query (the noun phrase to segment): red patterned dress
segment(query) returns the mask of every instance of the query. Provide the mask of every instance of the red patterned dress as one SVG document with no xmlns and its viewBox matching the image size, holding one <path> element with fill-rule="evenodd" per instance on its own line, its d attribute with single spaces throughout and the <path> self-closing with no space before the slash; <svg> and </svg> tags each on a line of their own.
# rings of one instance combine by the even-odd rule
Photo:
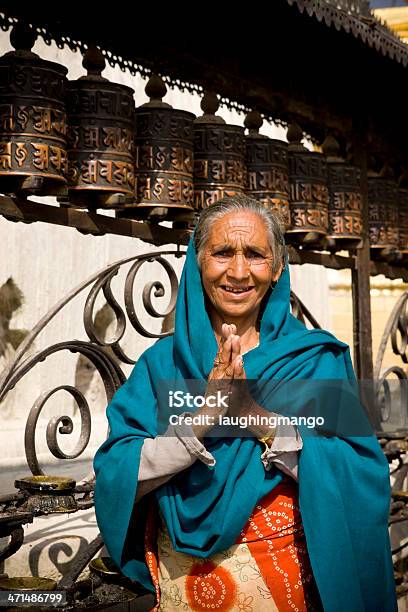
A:
<svg viewBox="0 0 408 612">
<path fill-rule="evenodd" d="M 149 517 L 146 533 L 145 544 L 146 559 L 156 591 L 156 605 L 154 609 L 166 612 L 215 610 L 237 612 L 292 612 L 321 611 L 322 607 L 310 565 L 298 502 L 298 485 L 287 477 L 255 507 L 235 544 L 228 549 L 205 559 L 174 551 L 164 522 L 152 512 Z"/>
</svg>

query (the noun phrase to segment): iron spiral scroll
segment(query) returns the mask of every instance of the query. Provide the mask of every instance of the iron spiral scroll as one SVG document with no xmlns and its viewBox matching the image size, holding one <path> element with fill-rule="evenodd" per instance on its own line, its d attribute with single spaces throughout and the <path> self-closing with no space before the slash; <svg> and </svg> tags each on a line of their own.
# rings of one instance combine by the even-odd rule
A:
<svg viewBox="0 0 408 612">
<path fill-rule="evenodd" d="M 374 369 L 375 393 L 377 404 L 377 408 L 381 423 L 385 423 L 389 420 L 391 413 L 392 391 L 390 383 L 390 376 L 394 375 L 398 384 L 397 389 L 396 388 L 401 415 L 408 410 L 408 378 L 407 369 L 402 368 L 402 364 L 408 364 L 408 291 L 405 291 L 400 297 L 393 309 L 386 324 L 382 337 L 379 348 Z M 383 370 L 382 367 L 385 351 L 389 341 L 390 341 L 393 352 L 403 363 L 400 365 L 393 365 Z"/>
<path fill-rule="evenodd" d="M 165 256 L 183 257 L 184 251 L 169 251 L 147 253 L 121 260 L 107 266 L 77 286 L 47 312 L 19 346 L 12 361 L 0 376 L 0 402 L 32 370 L 51 356 L 66 351 L 78 354 L 88 360 L 101 379 L 108 403 L 126 379 L 121 364 L 134 364 L 135 360 L 125 352 L 121 344 L 129 322 L 140 336 L 147 338 L 160 338 L 172 333 L 171 316 L 175 308 L 178 286 L 178 280 L 174 269 Z M 46 444 L 51 454 L 59 460 L 75 459 L 83 454 L 89 443 L 91 432 L 91 410 L 86 397 L 78 387 L 68 384 L 60 384 L 53 388 L 45 391 L 34 401 L 26 420 L 24 441 L 27 464 L 33 476 L 16 481 L 18 492 L 0 496 L 0 537 L 8 537 L 9 541 L 0 552 L 0 562 L 8 558 L 19 550 L 24 540 L 23 524 L 32 522 L 35 516 L 55 511 L 54 506 L 49 510 L 36 506 L 38 484 L 49 490 L 50 499 L 61 505 L 69 498 L 72 505 L 62 511 L 72 511 L 91 508 L 93 504 L 94 473 L 90 473 L 78 483 L 71 481 L 73 489 L 66 492 L 67 496 L 62 495 L 57 477 L 48 477 L 41 468 L 36 449 L 36 433 L 40 415 L 49 400 L 58 392 L 68 393 L 79 409 L 80 421 L 80 434 L 74 449 L 69 452 L 62 450 L 58 440 L 58 434 L 67 435 L 74 433 L 74 423 L 71 417 L 65 414 L 56 414 L 50 418 L 46 427 Z M 87 339 L 57 342 L 32 354 L 29 351 L 46 326 L 79 294 L 86 295 L 83 311 L 83 326 Z M 140 291 L 144 312 L 154 319 L 166 319 L 167 331 L 151 332 L 141 320 L 142 309 L 134 304 L 135 287 L 138 274 L 142 267 L 151 264 L 159 264 L 167 276 L 164 281 L 148 280 Z M 99 535 L 89 546 L 86 554 L 76 555 L 69 570 L 60 581 L 58 588 L 73 589 L 77 578 L 104 543 Z M 110 339 L 101 338 L 95 325 L 95 309 L 97 300 L 102 294 L 113 315 L 114 331 Z M 112 286 L 113 279 L 130 263 L 122 289 L 123 307 L 116 298 Z M 160 312 L 153 302 L 154 298 L 167 298 L 168 306 Z"/>
<path fill-rule="evenodd" d="M 398 524 L 408 521 L 408 493 L 406 489 L 406 481 L 408 474 L 408 465 L 406 461 L 408 450 L 408 429 L 407 425 L 408 395 L 408 369 L 403 366 L 408 363 L 408 291 L 405 291 L 397 301 L 386 323 L 378 351 L 374 369 L 374 394 L 381 431 L 376 432 L 380 443 L 391 468 L 390 473 L 393 479 L 389 523 L 392 529 L 398 529 Z M 408 592 L 408 576 L 404 556 L 397 558 L 394 564 L 397 594 L 401 596 Z M 393 352 L 397 356 L 399 363 L 383 369 L 384 355 L 389 342 Z M 392 549 L 392 555 L 398 555 L 404 551 L 408 544 L 406 539 Z M 395 417 L 394 406 L 397 406 L 397 414 L 399 421 L 396 429 L 393 425 L 391 416 Z"/>
<path fill-rule="evenodd" d="M 108 402 L 112 399 L 115 392 L 127 380 L 120 364 L 134 364 L 135 360 L 125 353 L 121 343 L 126 330 L 128 321 L 141 336 L 148 338 L 159 338 L 171 334 L 173 330 L 156 332 L 148 330 L 142 323 L 134 303 L 134 287 L 136 277 L 142 266 L 154 262 L 160 264 L 166 273 L 170 284 L 170 293 L 168 305 L 164 312 L 159 312 L 152 302 L 152 298 L 166 297 L 166 289 L 161 281 L 148 281 L 142 291 L 142 301 L 145 312 L 155 319 L 169 317 L 175 308 L 178 286 L 178 280 L 173 267 L 163 256 L 168 255 L 183 256 L 183 251 L 164 251 L 162 252 L 144 254 L 121 260 L 110 265 L 93 275 L 74 289 L 52 308 L 48 312 L 33 329 L 18 349 L 11 364 L 2 374 L 0 380 L 0 402 L 4 399 L 7 393 L 17 385 L 20 380 L 38 364 L 46 360 L 50 355 L 67 350 L 73 353 L 79 353 L 89 360 L 102 379 Z M 73 423 L 68 415 L 54 416 L 49 422 L 47 428 L 47 445 L 53 455 L 61 459 L 77 458 L 84 451 L 89 440 L 91 429 L 91 417 L 88 402 L 80 390 L 70 385 L 60 385 L 55 388 L 42 393 L 32 407 L 27 420 L 25 438 L 25 450 L 28 464 L 34 476 L 43 473 L 38 462 L 35 447 L 35 437 L 36 425 L 41 412 L 47 401 L 58 391 L 64 391 L 70 394 L 79 407 L 81 418 L 81 429 L 80 440 L 72 453 L 66 454 L 60 449 L 57 439 L 57 432 L 68 435 L 73 432 Z M 51 320 L 74 298 L 91 286 L 86 298 L 83 313 L 83 324 L 88 340 L 72 340 L 54 344 L 28 357 L 27 352 L 35 340 Z M 94 320 L 95 303 L 101 291 L 116 320 L 116 328 L 111 339 L 106 340 L 98 336 Z M 130 263 L 132 264 L 127 274 L 124 289 L 124 308 L 119 304 L 114 295 L 111 284 L 113 279 L 122 267 Z"/>
</svg>

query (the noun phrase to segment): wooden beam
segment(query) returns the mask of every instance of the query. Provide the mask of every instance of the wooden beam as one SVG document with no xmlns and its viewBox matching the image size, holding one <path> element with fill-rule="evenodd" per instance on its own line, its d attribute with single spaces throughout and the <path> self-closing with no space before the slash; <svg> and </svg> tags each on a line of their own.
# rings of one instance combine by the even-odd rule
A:
<svg viewBox="0 0 408 612">
<path fill-rule="evenodd" d="M 370 261 L 370 272 L 371 276 L 381 274 L 392 280 L 399 279 L 408 284 L 408 266 L 406 265 L 403 267 L 392 266 L 384 262 Z"/>
<path fill-rule="evenodd" d="M 355 257 L 351 256 L 348 257 L 302 249 L 296 249 L 290 245 L 288 246 L 289 258 L 289 262 L 292 264 L 309 264 L 322 265 L 325 267 L 333 269 L 353 269 L 355 266 Z"/>
<path fill-rule="evenodd" d="M 42 222 L 74 228 L 84 234 L 91 234 L 97 236 L 112 234 L 137 238 L 153 245 L 176 244 L 187 245 L 191 234 L 191 230 L 167 228 L 160 225 L 151 223 L 117 218 L 67 207 L 58 207 L 19 198 L 0 195 L 0 214 L 10 221 L 27 223 Z"/>
<path fill-rule="evenodd" d="M 13 222 L 33 223 L 40 222 L 69 227 L 76 229 L 81 233 L 99 236 L 110 234 L 137 238 L 149 244 L 159 246 L 170 244 L 187 245 L 192 233 L 192 229 L 174 229 L 151 223 L 118 218 L 71 208 L 62 208 L 26 199 L 0 195 L 0 215 Z M 356 265 L 356 259 L 354 255 L 349 257 L 303 249 L 297 249 L 288 244 L 289 259 L 290 263 L 300 265 L 305 263 L 324 266 L 333 269 L 354 269 Z M 400 279 L 408 283 L 408 269 L 401 267 L 393 267 L 386 263 L 378 262 L 370 262 L 370 275 L 382 274 L 391 279 Z"/>
</svg>

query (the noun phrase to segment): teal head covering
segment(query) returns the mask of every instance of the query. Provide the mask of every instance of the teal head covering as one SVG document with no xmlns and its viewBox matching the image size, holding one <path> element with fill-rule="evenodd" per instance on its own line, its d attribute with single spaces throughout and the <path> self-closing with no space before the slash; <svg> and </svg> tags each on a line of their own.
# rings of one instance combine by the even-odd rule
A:
<svg viewBox="0 0 408 612">
<path fill-rule="evenodd" d="M 369 432 L 356 436 L 326 434 L 310 435 L 300 427 L 304 445 L 299 456 L 299 502 L 311 565 L 325 611 L 397 610 L 387 524 L 390 496 L 389 471 L 387 462 L 375 437 Z M 97 521 L 109 553 L 123 573 L 154 591 L 144 559 L 143 540 L 147 502 L 146 497 L 134 505 L 140 456 L 144 439 L 157 437 L 158 429 L 158 401 L 161 381 L 193 379 L 206 383 L 218 346 L 205 306 L 205 300 L 193 242 L 190 240 L 178 294 L 174 335 L 159 341 L 141 356 L 127 381 L 115 395 L 107 410 L 110 427 L 109 437 L 98 450 L 94 462 L 96 478 L 95 503 Z M 217 461 L 212 468 L 198 461 L 153 492 L 167 526 L 175 550 L 205 558 L 234 544 L 255 505 L 281 481 L 283 476 L 276 466 L 266 472 L 260 459 L 261 447 L 256 439 L 249 437 L 209 438 L 206 445 Z M 245 355 L 245 371 L 248 379 L 259 381 L 316 381 L 313 391 L 297 392 L 290 399 L 290 415 L 302 414 L 305 402 L 312 403 L 314 414 L 328 416 L 338 413 L 342 400 L 341 386 L 336 394 L 326 394 L 320 380 L 343 380 L 347 387 L 347 409 L 354 414 L 364 415 L 354 384 L 355 380 L 348 347 L 325 330 L 309 330 L 290 313 L 290 268 L 286 265 L 276 285 L 265 297 L 260 325 L 260 345 Z M 281 397 L 271 384 L 262 398 L 276 408 L 282 404 Z"/>
</svg>

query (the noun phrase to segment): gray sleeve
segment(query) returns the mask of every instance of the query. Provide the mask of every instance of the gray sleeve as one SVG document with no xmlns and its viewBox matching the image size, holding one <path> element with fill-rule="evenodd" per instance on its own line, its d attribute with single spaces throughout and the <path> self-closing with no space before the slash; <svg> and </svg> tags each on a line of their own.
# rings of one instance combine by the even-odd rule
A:
<svg viewBox="0 0 408 612">
<path fill-rule="evenodd" d="M 164 435 L 146 439 L 143 444 L 141 453 L 138 476 L 138 487 L 136 497 L 136 501 L 140 500 L 143 496 L 170 480 L 172 476 L 189 467 L 198 459 L 209 466 L 215 465 L 215 459 L 195 435 L 192 426 L 183 425 L 169 426 Z"/>
<path fill-rule="evenodd" d="M 298 460 L 299 452 L 303 446 L 302 439 L 298 431 L 293 425 L 278 423 L 274 440 L 269 448 L 262 453 L 261 458 L 263 464 L 266 470 L 270 470 L 272 465 L 276 465 L 279 469 L 290 476 L 296 481 L 298 481 Z"/>
</svg>

